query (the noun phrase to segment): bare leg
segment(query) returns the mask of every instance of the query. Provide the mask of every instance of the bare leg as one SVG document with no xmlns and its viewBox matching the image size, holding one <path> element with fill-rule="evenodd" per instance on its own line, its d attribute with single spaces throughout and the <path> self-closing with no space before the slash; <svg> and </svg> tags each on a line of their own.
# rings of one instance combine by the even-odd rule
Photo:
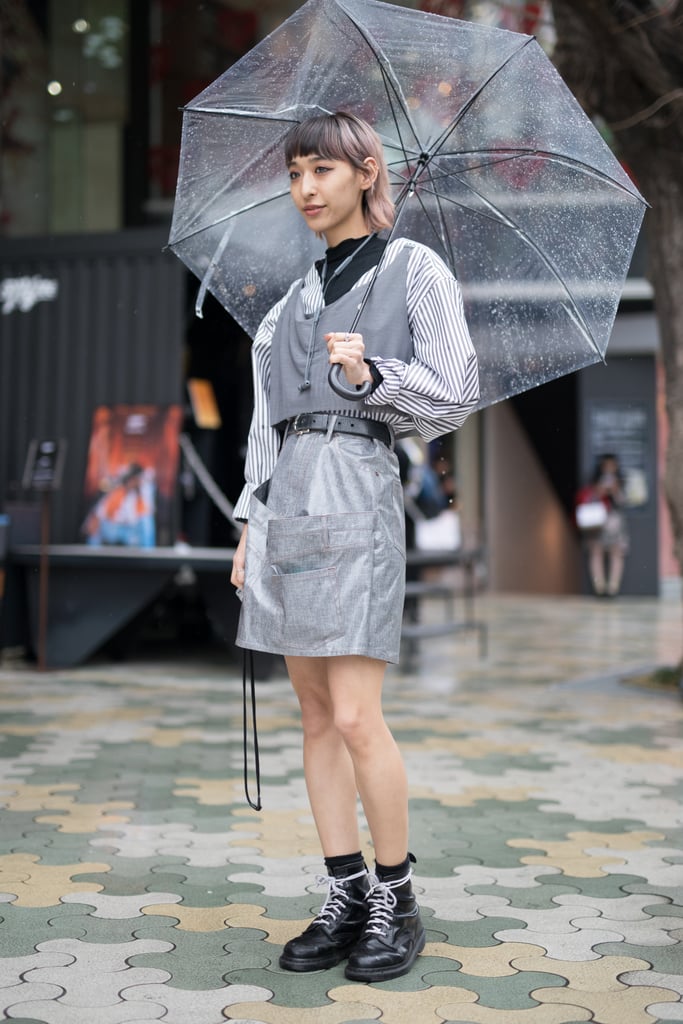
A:
<svg viewBox="0 0 683 1024">
<path fill-rule="evenodd" d="M 620 545 L 616 545 L 608 548 L 609 564 L 609 570 L 607 588 L 607 592 L 612 595 L 618 594 L 621 584 L 624 566 L 624 553 Z"/>
<path fill-rule="evenodd" d="M 384 720 L 381 704 L 381 693 L 386 666 L 384 662 L 360 656 L 347 656 L 330 659 L 328 670 L 329 687 L 333 702 L 336 726 L 344 741 L 354 765 L 356 782 L 372 838 L 377 861 L 388 866 L 400 863 L 407 857 L 408 840 L 408 806 L 407 783 L 402 757 L 394 739 Z"/>
<path fill-rule="evenodd" d="M 603 594 L 605 590 L 604 550 L 601 541 L 589 541 L 589 570 L 592 582 L 593 588 L 596 594 Z"/>
<path fill-rule="evenodd" d="M 361 848 L 357 808 L 357 790 L 353 763 L 343 740 L 334 723 L 334 711 L 328 685 L 328 658 L 287 657 L 286 662 L 291 681 L 301 707 L 304 738 L 304 771 L 309 799 L 324 856 L 339 856 L 356 852 Z"/>
<path fill-rule="evenodd" d="M 408 839 L 407 781 L 400 752 L 384 720 L 381 707 L 381 693 L 386 663 L 357 655 L 331 658 L 287 658 L 288 671 L 301 706 L 304 735 L 304 769 L 311 806 L 325 857 L 355 852 L 360 848 L 356 801 L 359 792 L 373 841 L 376 859 L 384 865 L 398 864 L 406 858 Z"/>
</svg>

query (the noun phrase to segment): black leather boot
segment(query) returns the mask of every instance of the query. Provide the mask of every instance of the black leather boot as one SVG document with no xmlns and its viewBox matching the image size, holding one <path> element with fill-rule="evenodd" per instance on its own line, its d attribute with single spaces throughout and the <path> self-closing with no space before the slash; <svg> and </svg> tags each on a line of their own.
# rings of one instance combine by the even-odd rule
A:
<svg viewBox="0 0 683 1024">
<path fill-rule="evenodd" d="M 378 982 L 398 977 L 408 972 L 425 945 L 425 933 L 413 891 L 410 871 L 406 876 L 394 881 L 381 882 L 374 879 L 367 897 L 369 916 L 362 936 L 350 955 L 345 971 L 346 978 L 368 982 Z"/>
<path fill-rule="evenodd" d="M 368 873 L 365 867 L 360 871 L 356 864 L 353 868 L 343 867 L 334 868 L 329 876 L 318 876 L 319 884 L 328 884 L 328 894 L 320 912 L 303 933 L 287 942 L 279 959 L 280 968 L 292 971 L 312 971 L 332 967 L 347 957 L 360 938 L 368 918 L 369 906 L 366 899 L 370 886 Z"/>
</svg>

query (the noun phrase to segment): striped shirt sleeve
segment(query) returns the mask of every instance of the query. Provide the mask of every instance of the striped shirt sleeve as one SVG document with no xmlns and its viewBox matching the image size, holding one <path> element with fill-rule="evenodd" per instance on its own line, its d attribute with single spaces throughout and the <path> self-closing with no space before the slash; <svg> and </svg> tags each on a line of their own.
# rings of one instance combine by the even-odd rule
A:
<svg viewBox="0 0 683 1024">
<path fill-rule="evenodd" d="M 252 365 L 254 405 L 248 439 L 245 467 L 245 485 L 235 505 L 234 513 L 236 520 L 247 521 L 250 498 L 254 490 L 271 476 L 279 452 L 280 438 L 277 430 L 270 425 L 269 408 L 269 399 L 271 364 L 271 341 L 280 313 L 293 289 L 299 282 L 294 282 L 285 296 L 273 306 L 259 326 L 252 348 Z"/>
<path fill-rule="evenodd" d="M 479 396 L 477 360 L 465 319 L 461 292 L 458 284 L 443 262 L 426 247 L 415 245 L 408 264 L 407 299 L 408 317 L 413 339 L 414 356 L 408 364 L 396 359 L 383 359 L 370 353 L 370 357 L 381 373 L 383 381 L 365 402 L 365 406 L 388 405 L 408 418 L 412 430 L 428 441 L 458 428 L 476 406 Z M 397 434 L 405 433 L 405 422 L 395 422 Z"/>
</svg>

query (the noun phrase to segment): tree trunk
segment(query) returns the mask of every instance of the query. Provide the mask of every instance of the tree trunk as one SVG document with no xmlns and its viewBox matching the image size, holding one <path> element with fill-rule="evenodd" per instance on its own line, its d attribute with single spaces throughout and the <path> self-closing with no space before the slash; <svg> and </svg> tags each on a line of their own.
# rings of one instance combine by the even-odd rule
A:
<svg viewBox="0 0 683 1024">
<path fill-rule="evenodd" d="M 680 159 L 659 162 L 651 156 L 637 172 L 652 197 L 648 228 L 651 273 L 660 334 L 665 375 L 666 405 L 669 422 L 669 438 L 666 462 L 665 487 L 672 520 L 676 558 L 683 567 L 683 297 L 681 286 L 683 279 L 683 172 Z"/>
<path fill-rule="evenodd" d="M 646 216 L 650 279 L 653 287 L 665 373 L 666 405 L 670 427 L 665 484 L 679 566 L 683 566 L 683 288 L 683 54 L 683 1 L 662 7 L 650 0 L 551 0 L 558 38 L 556 61 L 563 77 L 589 114 L 602 116 L 614 135 L 619 153 L 651 207 Z"/>
</svg>

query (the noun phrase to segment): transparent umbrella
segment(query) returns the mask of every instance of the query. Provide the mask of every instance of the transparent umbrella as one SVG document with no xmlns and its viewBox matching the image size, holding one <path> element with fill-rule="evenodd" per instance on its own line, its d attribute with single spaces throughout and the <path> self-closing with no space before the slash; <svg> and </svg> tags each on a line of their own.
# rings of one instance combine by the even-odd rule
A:
<svg viewBox="0 0 683 1024">
<path fill-rule="evenodd" d="M 479 359 L 482 407 L 603 359 L 645 208 L 643 198 L 533 37 L 369 0 L 311 0 L 187 105 L 184 111 L 179 175 L 169 246 L 200 279 L 198 310 L 208 288 L 252 337 L 265 313 L 324 250 L 291 203 L 282 143 L 294 124 L 316 114 L 348 109 L 371 122 L 384 142 L 398 212 L 393 233 L 430 245 L 450 266 L 462 287 L 470 329 Z"/>
</svg>

